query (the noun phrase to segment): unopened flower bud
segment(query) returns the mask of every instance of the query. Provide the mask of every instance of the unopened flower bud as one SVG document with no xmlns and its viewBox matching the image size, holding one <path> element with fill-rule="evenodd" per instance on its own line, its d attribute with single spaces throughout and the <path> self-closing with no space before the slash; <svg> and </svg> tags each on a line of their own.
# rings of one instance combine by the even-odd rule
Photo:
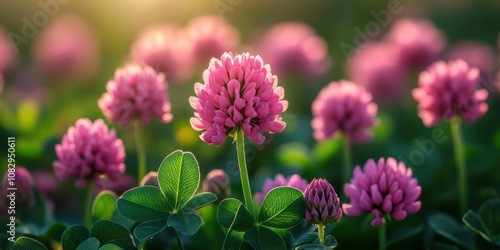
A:
<svg viewBox="0 0 500 250">
<path fill-rule="evenodd" d="M 305 219 L 311 223 L 316 224 L 327 225 L 333 222 L 337 222 L 341 219 L 342 215 L 342 211 L 340 207 L 340 203 L 339 198 L 331 184 L 327 180 L 323 179 L 314 179 L 306 188 L 304 192 L 305 199 L 306 203 Z"/>
<path fill-rule="evenodd" d="M 229 179 L 228 175 L 223 170 L 219 169 L 213 169 L 215 170 L 210 171 L 206 177 L 203 182 L 203 189 L 204 191 L 213 193 L 218 197 L 218 201 L 220 201 L 230 196 L 231 190 L 230 191 Z"/>
</svg>

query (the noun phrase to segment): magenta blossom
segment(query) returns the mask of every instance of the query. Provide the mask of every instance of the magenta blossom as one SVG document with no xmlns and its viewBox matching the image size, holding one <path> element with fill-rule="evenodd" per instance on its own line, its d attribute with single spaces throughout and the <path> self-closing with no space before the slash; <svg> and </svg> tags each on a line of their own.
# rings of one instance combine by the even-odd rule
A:
<svg viewBox="0 0 500 250">
<path fill-rule="evenodd" d="M 257 45 L 257 49 L 260 54 L 273 68 L 279 75 L 292 74 L 297 71 L 303 77 L 307 79 L 317 79 L 325 75 L 332 64 L 328 56 L 328 47 L 326 41 L 321 37 L 316 34 L 312 27 L 304 23 L 298 22 L 287 22 L 276 25 L 267 31 Z"/>
<path fill-rule="evenodd" d="M 26 211 L 32 208 L 34 204 L 33 187 L 33 180 L 32 176 L 29 171 L 25 168 L 18 165 L 15 169 L 9 168 L 5 173 L 2 180 L 2 188 L 1 192 L 2 198 L 2 203 L 0 206 L 5 206 L 1 208 L 11 208 L 8 210 L 18 209 L 21 211 Z M 15 196 L 10 195 L 12 190 L 15 190 Z M 14 197 L 14 202 L 12 202 L 12 197 Z"/>
<path fill-rule="evenodd" d="M 306 188 L 304 192 L 305 201 L 306 205 L 306 209 L 304 218 L 312 224 L 316 224 L 324 226 L 334 222 L 338 222 L 341 218 L 343 213 L 340 207 L 340 200 L 332 185 L 325 179 L 319 178 L 321 179 L 313 179 L 309 185 Z"/>
<path fill-rule="evenodd" d="M 230 183 L 229 177 L 225 171 L 221 169 L 213 169 L 208 173 L 203 182 L 202 187 L 205 192 L 210 192 L 216 195 L 218 199 L 218 202 L 230 196 L 231 192 Z"/>
<path fill-rule="evenodd" d="M 58 160 L 53 163 L 54 170 L 57 176 L 61 180 L 66 180 L 72 178 L 77 178 L 76 187 L 83 188 L 87 181 L 93 181 L 97 187 L 101 187 L 100 176 L 107 176 L 110 180 L 115 181 L 124 173 L 125 169 L 124 158 L 125 160 L 125 152 L 123 144 L 121 140 L 117 138 L 114 130 L 109 131 L 108 128 L 102 119 L 98 119 L 93 123 L 89 119 L 83 118 L 77 121 L 75 125 L 69 128 L 66 135 L 62 139 L 61 143 L 57 144 L 55 148 Z"/>
<path fill-rule="evenodd" d="M 193 60 L 197 62 L 201 62 L 205 65 L 211 58 L 221 55 L 226 51 L 231 51 L 235 49 L 239 42 L 239 32 L 222 18 L 218 16 L 201 16 L 193 19 L 189 22 L 185 30 L 192 46 Z"/>
<path fill-rule="evenodd" d="M 448 55 L 448 59 L 452 60 L 461 59 L 465 61 L 470 67 L 475 67 L 479 69 L 481 76 L 488 80 L 490 79 L 486 78 L 491 76 L 497 68 L 497 60 L 496 53 L 495 49 L 487 45 L 476 42 L 470 41 L 466 41 L 457 43 L 453 46 Z"/>
<path fill-rule="evenodd" d="M 447 121 L 451 120 L 454 116 L 459 116 L 467 122 L 471 123 L 486 113 L 488 106 L 485 102 L 488 96 L 488 92 L 485 88 L 477 90 L 479 79 L 479 70 L 476 68 L 471 68 L 462 60 L 455 60 L 448 63 L 441 61 L 435 63 L 429 66 L 427 70 L 420 73 L 419 78 L 419 88 L 413 90 L 412 94 L 414 98 L 418 103 L 418 115 L 426 126 L 431 127 L 443 120 Z"/>
<path fill-rule="evenodd" d="M 14 62 L 16 58 L 15 53 L 13 49 L 13 44 L 11 44 L 10 39 L 6 31 L 1 27 L 0 28 L 0 77 L 6 71 L 13 66 Z"/>
<path fill-rule="evenodd" d="M 380 158 L 378 162 L 370 159 L 364 164 L 363 171 L 358 165 L 354 170 L 354 176 L 349 183 L 344 184 L 344 191 L 347 197 L 351 199 L 351 204 L 343 204 L 342 208 L 347 216 L 357 216 L 364 212 L 370 213 L 374 218 L 371 223 L 372 226 L 381 226 L 385 221 L 384 216 L 391 216 L 397 220 L 402 220 L 406 218 L 408 214 L 413 214 L 419 211 L 421 207 L 421 203 L 418 199 L 421 193 L 421 188 L 418 184 L 417 179 L 413 178 L 411 169 L 406 167 L 403 162 L 398 162 L 393 158 Z"/>
<path fill-rule="evenodd" d="M 425 20 L 400 19 L 393 24 L 386 38 L 394 46 L 399 49 L 402 57 L 402 61 L 407 66 L 411 68 L 423 68 L 425 67 L 437 59 L 444 49 L 446 44 L 446 39 L 443 33 L 429 21 Z"/>
<path fill-rule="evenodd" d="M 376 125 L 375 117 L 377 113 L 378 106 L 372 102 L 372 97 L 370 93 L 366 91 L 363 87 L 348 81 L 342 80 L 338 82 L 332 82 L 320 91 L 312 106 L 313 119 L 311 123 L 314 130 L 314 138 L 319 141 L 326 140 L 333 137 L 340 132 L 345 133 L 352 142 L 361 142 L 370 140 L 372 136 L 370 129 Z"/>
<path fill-rule="evenodd" d="M 237 55 L 230 53 L 224 53 L 220 60 L 215 58 L 211 60 L 208 68 L 203 73 L 203 83 L 196 83 L 194 88 L 197 97 L 190 97 L 189 101 L 191 106 L 196 111 L 190 121 L 192 126 L 196 130 L 204 130 L 200 138 L 209 144 L 220 145 L 233 130 L 241 128 L 251 141 L 262 145 L 265 138 L 261 133 L 278 133 L 284 130 L 286 124 L 282 121 L 281 114 L 288 108 L 288 102 L 283 100 L 284 96 L 284 89 L 278 85 L 278 78 L 271 73 L 270 65 L 264 64 L 260 56 L 252 56 L 247 53 Z"/>
<path fill-rule="evenodd" d="M 106 87 L 107 91 L 98 101 L 98 105 L 106 117 L 113 123 L 117 123 L 127 127 L 134 118 L 139 118 L 143 124 L 148 124 L 150 117 L 155 117 L 166 124 L 172 120 L 171 108 L 169 100 L 166 95 L 167 87 L 167 83 L 163 74 L 157 72 L 150 67 L 134 64 L 130 64 L 122 68 L 117 70 L 113 79 L 108 82 Z"/>
<path fill-rule="evenodd" d="M 54 77 L 70 77 L 85 80 L 92 78 L 99 67 L 100 58 L 99 57 L 99 44 L 96 35 L 88 23 L 77 15 L 66 14 L 60 16 L 55 19 L 45 28 L 41 32 L 36 38 L 33 49 L 33 54 L 34 60 L 38 68 L 46 75 Z"/>
<path fill-rule="evenodd" d="M 132 45 L 130 56 L 133 61 L 147 65 L 160 72 L 164 73 L 169 81 L 175 84 L 181 83 L 189 78 L 192 72 L 190 65 L 192 59 L 188 56 L 189 52 L 190 44 L 187 37 L 179 26 L 172 24 L 161 24 L 148 27 L 142 31 L 140 33 Z"/>
<path fill-rule="evenodd" d="M 383 42 L 370 42 L 362 47 L 356 52 L 353 55 L 347 66 L 347 70 L 351 80 L 356 83 L 363 85 L 373 96 L 374 100 L 378 103 L 394 103 L 404 99 L 407 88 L 407 70 L 401 63 L 399 50 L 395 49 L 391 44 Z"/>
<path fill-rule="evenodd" d="M 301 178 L 298 174 L 293 174 L 293 175 L 286 178 L 281 174 L 277 174 L 273 180 L 269 178 L 266 179 L 262 188 L 262 192 L 258 193 L 255 195 L 259 202 L 262 203 L 265 197 L 269 191 L 277 187 L 286 186 L 293 187 L 298 189 L 304 192 L 308 184 L 306 180 Z"/>
</svg>

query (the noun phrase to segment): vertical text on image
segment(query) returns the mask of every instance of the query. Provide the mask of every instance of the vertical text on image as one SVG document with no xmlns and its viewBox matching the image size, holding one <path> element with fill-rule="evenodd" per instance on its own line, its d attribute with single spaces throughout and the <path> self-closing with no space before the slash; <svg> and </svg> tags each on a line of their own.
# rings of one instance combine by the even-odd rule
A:
<svg viewBox="0 0 500 250">
<path fill-rule="evenodd" d="M 7 223 L 7 234 L 9 235 L 8 240 L 15 243 L 16 229 L 16 219 L 15 215 L 16 199 L 15 201 L 17 188 L 15 183 L 16 173 L 15 175 L 16 163 L 15 165 L 16 137 L 8 137 L 7 140 L 8 148 L 7 153 L 8 169 L 7 180 L 6 197 L 4 197 L 4 200 L 8 201 L 7 213 L 9 214 L 9 223 Z"/>
</svg>

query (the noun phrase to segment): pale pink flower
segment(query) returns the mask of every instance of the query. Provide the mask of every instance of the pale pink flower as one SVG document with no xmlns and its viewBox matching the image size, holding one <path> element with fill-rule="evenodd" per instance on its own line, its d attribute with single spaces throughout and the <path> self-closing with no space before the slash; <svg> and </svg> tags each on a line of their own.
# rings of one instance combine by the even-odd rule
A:
<svg viewBox="0 0 500 250">
<path fill-rule="evenodd" d="M 407 67 L 414 68 L 423 68 L 425 67 L 437 59 L 444 49 L 446 45 L 446 40 L 445 35 L 431 22 L 426 20 L 398 19 L 392 26 L 386 37 L 389 42 L 398 49 L 399 49 L 402 57 L 402 62 L 404 62 Z"/>
<path fill-rule="evenodd" d="M 328 47 L 326 42 L 323 38 L 316 34 L 312 27 L 304 23 L 298 22 L 284 22 L 276 25 L 270 28 L 263 36 L 257 45 L 257 50 L 264 60 L 273 66 L 273 70 L 279 75 L 293 74 L 297 73 L 304 78 L 308 79 L 318 79 L 325 75 L 331 66 L 331 61 L 328 54 Z"/>
<path fill-rule="evenodd" d="M 192 60 L 189 56 L 189 47 L 191 46 L 188 38 L 181 28 L 174 24 L 160 24 L 148 27 L 141 31 L 132 45 L 130 54 L 131 60 L 139 63 L 148 65 L 157 71 L 164 73 L 169 82 L 176 84 L 182 83 L 188 79 L 192 74 L 192 70 L 190 65 Z"/>
<path fill-rule="evenodd" d="M 296 188 L 304 192 L 308 184 L 308 182 L 299 175 L 298 174 L 294 174 L 291 176 L 285 177 L 281 174 L 277 174 L 274 179 L 266 178 L 266 179 L 262 188 L 262 191 L 260 192 L 255 195 L 259 202 L 262 203 L 264 199 L 268 192 L 277 187 L 286 186 Z"/>
<path fill-rule="evenodd" d="M 374 100 L 378 103 L 393 103 L 403 99 L 408 86 L 407 79 L 407 71 L 401 60 L 400 51 L 392 46 L 390 43 L 382 42 L 370 42 L 359 49 L 352 57 L 347 66 L 347 71 L 352 81 L 362 85 L 373 95 Z"/>
<path fill-rule="evenodd" d="M 453 60 L 461 59 L 465 61 L 471 68 L 474 67 L 478 68 L 481 76 L 487 79 L 494 73 L 497 68 L 497 54 L 495 49 L 485 44 L 480 43 L 471 41 L 464 41 L 458 43 L 453 46 L 448 55 L 448 59 Z"/>
<path fill-rule="evenodd" d="M 342 205 L 345 214 L 349 216 L 357 216 L 363 213 L 370 213 L 374 218 L 371 223 L 372 226 L 379 226 L 387 221 L 383 218 L 391 216 L 397 220 L 402 220 L 406 218 L 408 214 L 413 214 L 419 211 L 421 207 L 421 203 L 418 199 L 421 193 L 421 188 L 418 184 L 417 179 L 413 178 L 411 169 L 406 167 L 403 162 L 398 162 L 393 158 L 380 158 L 378 162 L 370 159 L 364 164 L 363 171 L 358 165 L 354 170 L 354 176 L 349 183 L 344 184 L 344 191 L 347 197 L 351 199 L 351 203 Z"/>
<path fill-rule="evenodd" d="M 355 142 L 369 141 L 372 137 L 371 129 L 376 125 L 376 117 L 378 106 L 372 102 L 372 95 L 359 85 L 345 80 L 337 82 L 332 82 L 321 90 L 317 97 L 312 104 L 312 109 L 313 119 L 311 123 L 314 130 L 314 138 L 319 141 L 323 141 L 331 138 L 335 136 L 339 133 L 343 133 L 347 135 L 350 141 Z"/>
<path fill-rule="evenodd" d="M 10 68 L 12 67 L 15 62 L 16 58 L 16 56 L 12 46 L 14 46 L 15 45 L 11 44 L 10 39 L 6 31 L 1 26 L 0 29 L 0 75 L 1 75 Z"/>
<path fill-rule="evenodd" d="M 204 66 L 213 57 L 217 57 L 227 51 L 233 51 L 239 43 L 239 32 L 224 19 L 218 16 L 201 16 L 193 19 L 189 22 L 185 30 L 186 34 L 190 40 L 190 43 L 192 47 L 192 59 L 196 62 L 201 62 Z"/>
<path fill-rule="evenodd" d="M 281 114 L 288 108 L 288 102 L 283 100 L 284 96 L 284 89 L 278 85 L 278 78 L 271 73 L 270 65 L 264 64 L 260 56 L 252 56 L 248 53 L 240 54 L 224 53 L 220 60 L 215 58 L 211 60 L 208 68 L 203 73 L 203 83 L 196 83 L 194 87 L 197 97 L 190 97 L 189 101 L 191 106 L 196 111 L 190 121 L 192 126 L 195 130 L 204 131 L 200 137 L 208 144 L 220 145 L 231 132 L 235 129 L 241 128 L 251 141 L 262 145 L 265 138 L 261 133 L 278 133 L 284 130 L 286 124 L 282 121 Z"/>
<path fill-rule="evenodd" d="M 172 121 L 171 106 L 166 93 L 168 86 L 163 73 L 158 73 L 149 66 L 143 66 L 135 64 L 129 64 L 122 68 L 117 70 L 113 79 L 108 82 L 106 88 L 107 92 L 98 100 L 98 105 L 106 117 L 113 123 L 118 123 L 124 126 L 128 126 L 132 120 L 136 118 L 140 119 L 143 124 L 147 124 L 152 116 L 165 123 Z"/>
<path fill-rule="evenodd" d="M 96 35 L 88 23 L 77 15 L 69 14 L 65 14 L 57 17 L 46 27 L 38 34 L 34 43 L 33 54 L 35 65 L 46 75 L 52 77 L 69 77 L 84 80 L 92 78 L 99 67 L 100 58 L 99 57 L 99 43 Z"/>
<path fill-rule="evenodd" d="M 109 131 L 108 128 L 102 119 L 98 119 L 93 123 L 89 119 L 83 118 L 77 121 L 75 125 L 69 128 L 66 135 L 62 139 L 61 143 L 56 145 L 55 149 L 58 159 L 53 164 L 54 170 L 57 176 L 61 180 L 66 180 L 72 178 L 77 178 L 76 187 L 83 188 L 88 181 L 93 181 L 97 187 L 101 187 L 100 176 L 105 176 L 113 181 L 117 180 L 125 171 L 125 166 L 124 162 L 125 156 L 125 152 L 123 144 L 121 140 L 117 138 L 114 130 Z"/>
<path fill-rule="evenodd" d="M 430 127 L 435 125 L 442 120 L 449 121 L 455 116 L 459 116 L 467 122 L 471 123 L 486 113 L 488 106 L 485 102 L 488 96 L 488 91 L 485 89 L 478 89 L 479 77 L 479 70 L 476 68 L 471 68 L 462 60 L 455 60 L 447 63 L 439 61 L 429 66 L 428 69 L 420 73 L 419 78 L 419 88 L 414 89 L 412 93 L 414 98 L 418 103 L 418 115 L 426 126 Z"/>
</svg>

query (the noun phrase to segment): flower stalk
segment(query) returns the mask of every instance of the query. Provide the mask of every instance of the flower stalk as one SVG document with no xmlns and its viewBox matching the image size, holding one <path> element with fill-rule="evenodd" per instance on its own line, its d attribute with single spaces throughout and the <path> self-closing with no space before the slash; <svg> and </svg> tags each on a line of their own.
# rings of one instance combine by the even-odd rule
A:
<svg viewBox="0 0 500 250">
<path fill-rule="evenodd" d="M 135 119 L 133 123 L 137 154 L 138 154 L 138 183 L 140 184 L 142 179 L 146 174 L 146 162 L 145 149 L 143 139 L 142 128 L 140 119 Z"/>
<path fill-rule="evenodd" d="M 378 239 L 379 246 L 379 250 L 385 250 L 386 248 L 386 223 L 384 222 L 379 226 Z"/>
<path fill-rule="evenodd" d="M 236 134 L 236 143 L 238 163 L 239 168 L 240 172 L 241 181 L 245 205 L 251 214 L 255 216 L 255 210 L 253 201 L 247 168 L 246 164 L 246 160 L 244 148 L 244 134 L 242 129 L 238 127 Z"/>
<path fill-rule="evenodd" d="M 450 125 L 451 129 L 454 148 L 455 162 L 457 167 L 458 173 L 458 185 L 460 208 L 460 215 L 463 215 L 466 211 L 468 202 L 467 187 L 467 180 L 466 178 L 467 174 L 466 167 L 466 163 L 463 138 L 461 130 L 461 121 L 460 117 L 456 116 L 451 120 Z"/>
</svg>

